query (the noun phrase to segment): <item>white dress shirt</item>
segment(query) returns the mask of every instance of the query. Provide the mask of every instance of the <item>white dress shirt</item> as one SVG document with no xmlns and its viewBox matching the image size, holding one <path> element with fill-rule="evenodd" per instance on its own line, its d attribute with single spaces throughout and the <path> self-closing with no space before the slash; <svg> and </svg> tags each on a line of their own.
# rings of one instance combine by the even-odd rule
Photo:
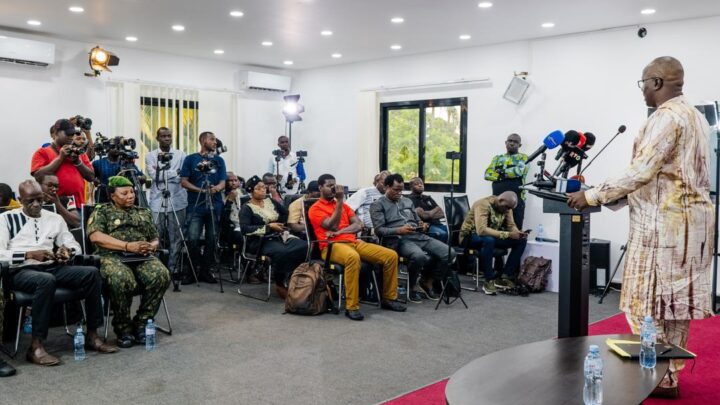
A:
<svg viewBox="0 0 720 405">
<path fill-rule="evenodd" d="M 145 156 L 145 170 L 152 182 L 152 186 L 150 190 L 150 208 L 153 213 L 166 212 L 171 212 L 172 208 L 169 202 L 166 207 L 162 206 L 163 201 L 162 192 L 165 188 L 165 176 L 167 176 L 167 182 L 174 208 L 177 212 L 188 207 L 187 194 L 187 190 L 181 186 L 181 177 L 179 174 L 182 168 L 183 162 L 186 157 L 185 153 L 179 150 L 171 148 L 169 152 L 173 154 L 169 168 L 158 173 L 157 168 L 157 157 L 160 149 L 153 150 Z"/>
<path fill-rule="evenodd" d="M 41 210 L 39 218 L 30 217 L 23 213 L 23 208 L 19 208 L 0 214 L 0 261 L 8 262 L 12 265 L 20 265 L 26 263 L 25 252 L 42 250 L 53 251 L 55 246 L 69 248 L 76 254 L 82 254 L 82 249 L 68 229 L 65 221 L 60 215 L 46 210 Z"/>
<path fill-rule="evenodd" d="M 283 158 L 278 162 L 276 162 L 274 154 L 269 160 L 268 171 L 274 175 L 278 174 L 282 176 L 282 180 L 278 184 L 278 191 L 282 190 L 287 194 L 296 194 L 299 186 L 299 180 L 296 169 L 297 164 L 297 160 L 294 156 L 290 155 Z M 290 173 L 295 181 L 295 183 L 292 188 L 286 188 L 285 185 Z"/>
</svg>

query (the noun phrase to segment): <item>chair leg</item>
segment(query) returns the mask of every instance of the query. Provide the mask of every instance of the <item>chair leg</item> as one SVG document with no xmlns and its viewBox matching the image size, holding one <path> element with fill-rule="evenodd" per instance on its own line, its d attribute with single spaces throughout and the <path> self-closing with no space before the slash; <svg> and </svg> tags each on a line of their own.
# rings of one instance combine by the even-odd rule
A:
<svg viewBox="0 0 720 405">
<path fill-rule="evenodd" d="M 108 297 L 106 301 L 107 309 L 105 316 L 104 335 L 104 340 L 107 341 L 109 326 L 110 328 L 110 300 Z"/>
<path fill-rule="evenodd" d="M 67 309 L 66 303 L 64 303 L 62 304 L 63 312 L 63 317 L 66 334 L 71 337 L 74 336 L 69 329 L 67 319 L 67 314 L 66 307 Z"/>
<path fill-rule="evenodd" d="M 165 315 L 168 323 L 168 327 L 167 328 L 159 326 L 156 326 L 157 329 L 164 333 L 168 335 L 172 335 L 172 325 L 170 316 L 167 304 L 165 299 L 164 296 L 161 302 L 165 313 Z"/>
<path fill-rule="evenodd" d="M 338 305 L 337 310 L 338 308 L 338 314 L 339 314 L 342 307 L 342 303 L 344 280 L 343 274 L 340 274 L 339 278 L 338 297 Z"/>
<path fill-rule="evenodd" d="M 23 319 L 23 315 L 25 311 L 25 307 L 20 307 L 19 312 L 18 323 L 17 327 L 15 343 L 14 350 L 11 356 L 14 360 L 18 352 L 20 335 L 21 327 Z"/>
<path fill-rule="evenodd" d="M 271 264 L 269 265 L 268 266 L 268 281 L 266 302 L 270 302 L 269 301 L 271 297 L 272 273 L 272 264 Z"/>
<path fill-rule="evenodd" d="M 479 268 L 480 264 L 479 257 L 476 255 L 471 255 L 473 256 L 472 260 L 474 261 L 475 273 L 475 286 L 474 288 L 462 286 L 462 284 L 461 283 L 461 288 L 466 290 L 478 292 L 480 290 L 479 283 L 479 279 L 480 277 L 479 272 Z M 469 262 L 470 258 L 468 258 Z"/>
<path fill-rule="evenodd" d="M 377 305 L 379 309 L 381 307 L 382 297 L 382 291 L 380 290 L 375 271 L 374 267 L 372 270 L 372 276 L 375 287 L 377 291 Z"/>
<path fill-rule="evenodd" d="M 272 278 L 271 276 L 272 270 L 272 266 L 269 266 L 268 271 L 268 278 L 267 295 L 265 298 L 253 296 L 253 295 L 243 292 L 240 286 L 245 278 L 247 271 L 254 267 L 258 265 L 258 261 L 248 261 L 252 263 L 252 267 L 249 263 L 247 266 L 244 266 L 244 270 L 242 275 L 238 283 L 239 287 L 238 286 L 237 292 L 239 295 L 258 300 L 262 301 L 269 302 L 271 295 L 271 282 Z"/>
</svg>

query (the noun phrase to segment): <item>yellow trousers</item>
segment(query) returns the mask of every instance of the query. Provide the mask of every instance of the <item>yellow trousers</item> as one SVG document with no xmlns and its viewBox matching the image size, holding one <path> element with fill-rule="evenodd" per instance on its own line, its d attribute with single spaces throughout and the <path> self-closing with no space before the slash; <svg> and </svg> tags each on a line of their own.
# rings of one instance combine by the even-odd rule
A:
<svg viewBox="0 0 720 405">
<path fill-rule="evenodd" d="M 359 277 L 361 262 L 382 265 L 383 269 L 383 300 L 396 300 L 397 294 L 398 256 L 396 252 L 382 246 L 361 241 L 353 243 L 334 243 L 330 259 L 333 262 L 344 266 L 344 282 L 347 310 L 359 310 Z M 327 247 L 322 252 L 322 258 L 326 259 Z"/>
</svg>

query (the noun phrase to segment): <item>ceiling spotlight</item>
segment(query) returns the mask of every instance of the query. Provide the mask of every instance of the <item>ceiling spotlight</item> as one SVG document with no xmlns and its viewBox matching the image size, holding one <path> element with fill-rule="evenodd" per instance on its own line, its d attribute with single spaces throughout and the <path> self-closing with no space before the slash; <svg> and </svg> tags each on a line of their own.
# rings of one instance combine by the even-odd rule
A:
<svg viewBox="0 0 720 405">
<path fill-rule="evenodd" d="M 342 58 L 342 54 L 338 53 L 334 53 L 330 56 L 333 58 L 337 59 Z"/>
<path fill-rule="evenodd" d="M 464 35 L 460 35 L 459 38 L 461 40 L 467 40 L 471 39 L 471 35 L 463 34 Z"/>
<path fill-rule="evenodd" d="M 215 49 L 214 52 L 214 54 L 220 55 L 225 53 L 225 51 L 221 49 Z"/>
<path fill-rule="evenodd" d="M 481 8 L 489 8 L 493 6 L 493 3 L 491 2 L 484 1 L 479 3 L 478 2 L 478 7 Z"/>
<path fill-rule="evenodd" d="M 28 25 L 35 26 L 40 26 L 42 23 L 40 21 L 36 20 L 28 20 L 27 23 Z"/>
<path fill-rule="evenodd" d="M 69 11 L 73 12 L 74 13 L 82 13 L 84 12 L 84 8 L 83 7 L 75 6 L 71 6 L 70 8 L 69 6 Z"/>
<path fill-rule="evenodd" d="M 87 73 L 84 75 L 91 77 L 95 77 L 100 75 L 101 71 L 106 71 L 111 72 L 108 66 L 117 66 L 119 63 L 119 58 L 115 54 L 104 49 L 99 46 L 95 46 L 89 53 L 89 63 L 93 73 Z"/>
<path fill-rule="evenodd" d="M 656 13 L 656 11 L 655 9 L 647 8 L 649 9 L 645 9 L 641 10 L 641 14 L 646 15 L 650 15 Z"/>
<path fill-rule="evenodd" d="M 238 18 L 244 16 L 244 14 L 242 11 L 236 10 L 234 10 L 229 13 L 230 15 L 230 16 Z"/>
<path fill-rule="evenodd" d="M 556 25 L 555 24 L 551 22 L 548 22 L 541 24 L 541 27 L 544 28 L 552 28 Z"/>
<path fill-rule="evenodd" d="M 302 117 L 299 115 L 305 111 L 305 107 L 298 103 L 300 95 L 289 95 L 283 97 L 285 104 L 283 110 L 283 114 L 285 117 L 287 122 L 291 123 L 298 121 L 302 121 Z"/>
<path fill-rule="evenodd" d="M 134 42 L 138 41 L 138 38 L 134 36 L 129 36 L 125 37 L 125 40 L 130 42 Z"/>
<path fill-rule="evenodd" d="M 185 27 L 182 25 L 173 25 L 172 28 L 174 31 L 181 32 L 185 30 Z"/>
<path fill-rule="evenodd" d="M 329 30 L 324 30 L 319 33 L 323 36 L 332 36 L 333 34 L 333 32 Z"/>
<path fill-rule="evenodd" d="M 394 44 L 393 46 L 392 44 L 390 48 L 393 50 L 398 50 L 402 49 L 402 46 L 397 44 Z"/>
<path fill-rule="evenodd" d="M 285 65 L 293 65 L 294 63 L 294 62 L 290 60 L 286 60 L 282 63 Z"/>
<path fill-rule="evenodd" d="M 391 21 L 392 23 L 399 24 L 404 22 L 404 18 L 400 17 L 395 17 L 391 19 Z"/>
<path fill-rule="evenodd" d="M 273 45 L 273 42 L 269 41 L 264 41 L 260 44 L 263 46 L 269 47 Z"/>
</svg>

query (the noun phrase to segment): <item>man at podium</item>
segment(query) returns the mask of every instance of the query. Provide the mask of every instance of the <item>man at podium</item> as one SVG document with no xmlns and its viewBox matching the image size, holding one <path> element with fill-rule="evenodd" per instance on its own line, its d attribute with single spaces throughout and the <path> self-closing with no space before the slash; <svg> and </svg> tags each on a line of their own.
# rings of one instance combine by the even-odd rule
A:
<svg viewBox="0 0 720 405">
<path fill-rule="evenodd" d="M 658 107 L 644 124 L 634 142 L 632 161 L 622 174 L 591 189 L 569 194 L 568 206 L 578 209 L 612 202 L 627 196 L 630 214 L 630 228 L 619 309 L 625 312 L 633 333 L 639 334 L 641 321 L 646 314 L 654 317 L 659 339 L 686 348 L 690 320 L 711 317 L 710 287 L 710 269 L 713 254 L 714 214 L 709 192 L 710 183 L 709 172 L 710 150 L 708 141 L 710 130 L 707 120 L 683 95 L 684 70 L 680 62 L 673 57 L 659 57 L 644 68 L 642 78 L 638 83 L 648 107 Z M 657 396 L 678 397 L 678 374 L 685 364 L 679 360 L 673 360 L 666 376 L 653 394 Z"/>
</svg>

